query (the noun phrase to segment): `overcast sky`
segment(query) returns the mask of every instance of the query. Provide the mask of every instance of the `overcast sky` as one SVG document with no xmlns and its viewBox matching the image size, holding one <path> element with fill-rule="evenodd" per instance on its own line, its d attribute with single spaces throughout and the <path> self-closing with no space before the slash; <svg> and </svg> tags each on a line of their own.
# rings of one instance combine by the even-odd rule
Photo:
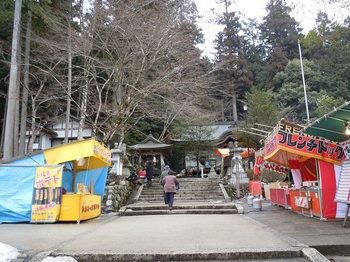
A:
<svg viewBox="0 0 350 262">
<path fill-rule="evenodd" d="M 291 15 L 299 22 L 304 29 L 305 34 L 314 27 L 316 17 L 318 10 L 326 11 L 331 19 L 341 19 L 345 18 L 339 16 L 341 10 L 339 5 L 326 6 L 313 0 L 287 0 L 287 2 L 290 6 L 293 2 L 296 7 Z M 210 19 L 214 17 L 213 8 L 215 13 L 220 13 L 223 11 L 217 3 L 216 5 L 216 0 L 195 0 L 200 14 L 203 18 L 199 20 L 199 25 L 203 30 L 206 41 L 205 47 L 200 47 L 204 50 L 204 54 L 212 58 L 211 53 L 214 51 L 212 42 L 215 38 L 216 33 L 220 30 L 220 27 L 216 25 L 210 24 Z M 244 19 L 253 18 L 260 19 L 267 14 L 265 8 L 268 0 L 235 0 L 235 4 L 232 6 L 232 10 L 241 12 Z"/>
</svg>

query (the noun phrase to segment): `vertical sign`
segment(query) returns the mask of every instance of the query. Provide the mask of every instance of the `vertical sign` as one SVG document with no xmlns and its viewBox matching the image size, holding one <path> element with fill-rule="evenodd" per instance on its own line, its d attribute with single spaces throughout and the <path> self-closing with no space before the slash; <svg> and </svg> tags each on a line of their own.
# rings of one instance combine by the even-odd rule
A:
<svg viewBox="0 0 350 262">
<path fill-rule="evenodd" d="M 32 204 L 31 223 L 48 223 L 57 221 L 59 217 L 62 195 L 62 167 L 38 167 L 36 171 L 34 189 Z"/>
</svg>

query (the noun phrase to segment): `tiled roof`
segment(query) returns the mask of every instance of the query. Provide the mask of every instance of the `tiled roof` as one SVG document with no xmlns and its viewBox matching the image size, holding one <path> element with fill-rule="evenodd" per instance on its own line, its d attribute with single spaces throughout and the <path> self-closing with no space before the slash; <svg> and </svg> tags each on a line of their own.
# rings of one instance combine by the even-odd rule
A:
<svg viewBox="0 0 350 262">
<path fill-rule="evenodd" d="M 149 134 L 146 139 L 135 145 L 129 146 L 129 149 L 140 150 L 144 150 L 161 149 L 165 149 L 173 147 L 171 146 L 173 145 L 163 143 L 160 141 L 154 138 L 152 134 Z"/>
<path fill-rule="evenodd" d="M 203 133 L 205 133 L 203 137 L 202 136 L 202 140 L 211 141 L 216 141 L 224 138 L 232 133 L 234 129 L 234 126 L 230 123 L 226 123 L 228 124 L 219 124 L 204 126 L 199 129 L 203 129 Z M 189 137 L 185 133 L 183 138 L 175 139 L 172 140 L 174 141 L 180 142 L 182 141 L 189 140 L 184 138 Z"/>
</svg>

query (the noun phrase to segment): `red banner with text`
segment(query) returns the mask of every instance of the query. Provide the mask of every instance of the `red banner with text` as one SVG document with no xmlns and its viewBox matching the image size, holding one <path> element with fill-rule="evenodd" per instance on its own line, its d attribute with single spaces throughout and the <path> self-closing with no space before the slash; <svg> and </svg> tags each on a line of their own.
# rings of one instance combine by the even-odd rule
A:
<svg viewBox="0 0 350 262">
<path fill-rule="evenodd" d="M 291 160 L 296 160 L 303 161 L 303 158 L 314 158 L 340 165 L 345 158 L 346 157 L 342 146 L 338 144 L 322 138 L 302 134 L 298 133 L 299 129 L 293 130 L 293 127 L 281 124 L 276 130 L 274 136 L 270 137 L 270 140 L 265 142 L 264 155 L 264 159 L 274 161 L 280 164 L 287 164 L 288 159 Z"/>
</svg>

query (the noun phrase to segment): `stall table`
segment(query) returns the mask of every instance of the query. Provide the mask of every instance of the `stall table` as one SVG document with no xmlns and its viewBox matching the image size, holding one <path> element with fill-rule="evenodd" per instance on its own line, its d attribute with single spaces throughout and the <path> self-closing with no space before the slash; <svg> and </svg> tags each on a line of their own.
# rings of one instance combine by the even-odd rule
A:
<svg viewBox="0 0 350 262">
<path fill-rule="evenodd" d="M 59 217 L 59 221 L 77 221 L 78 223 L 81 221 L 86 220 L 97 217 L 101 214 L 101 195 L 83 194 L 67 194 L 62 196 L 62 202 L 60 215 Z"/>
<path fill-rule="evenodd" d="M 289 189 L 287 188 L 270 188 L 270 192 L 271 204 L 273 204 L 281 206 L 287 208 L 285 209 L 290 209 L 291 207 L 290 199 L 289 194 Z"/>
<path fill-rule="evenodd" d="M 291 205 L 292 211 L 303 214 L 304 215 L 312 217 L 316 216 L 317 217 L 321 217 L 321 211 L 320 196 L 319 192 L 317 188 L 313 188 L 305 187 L 307 188 L 294 189 L 290 189 L 290 195 Z"/>
</svg>

